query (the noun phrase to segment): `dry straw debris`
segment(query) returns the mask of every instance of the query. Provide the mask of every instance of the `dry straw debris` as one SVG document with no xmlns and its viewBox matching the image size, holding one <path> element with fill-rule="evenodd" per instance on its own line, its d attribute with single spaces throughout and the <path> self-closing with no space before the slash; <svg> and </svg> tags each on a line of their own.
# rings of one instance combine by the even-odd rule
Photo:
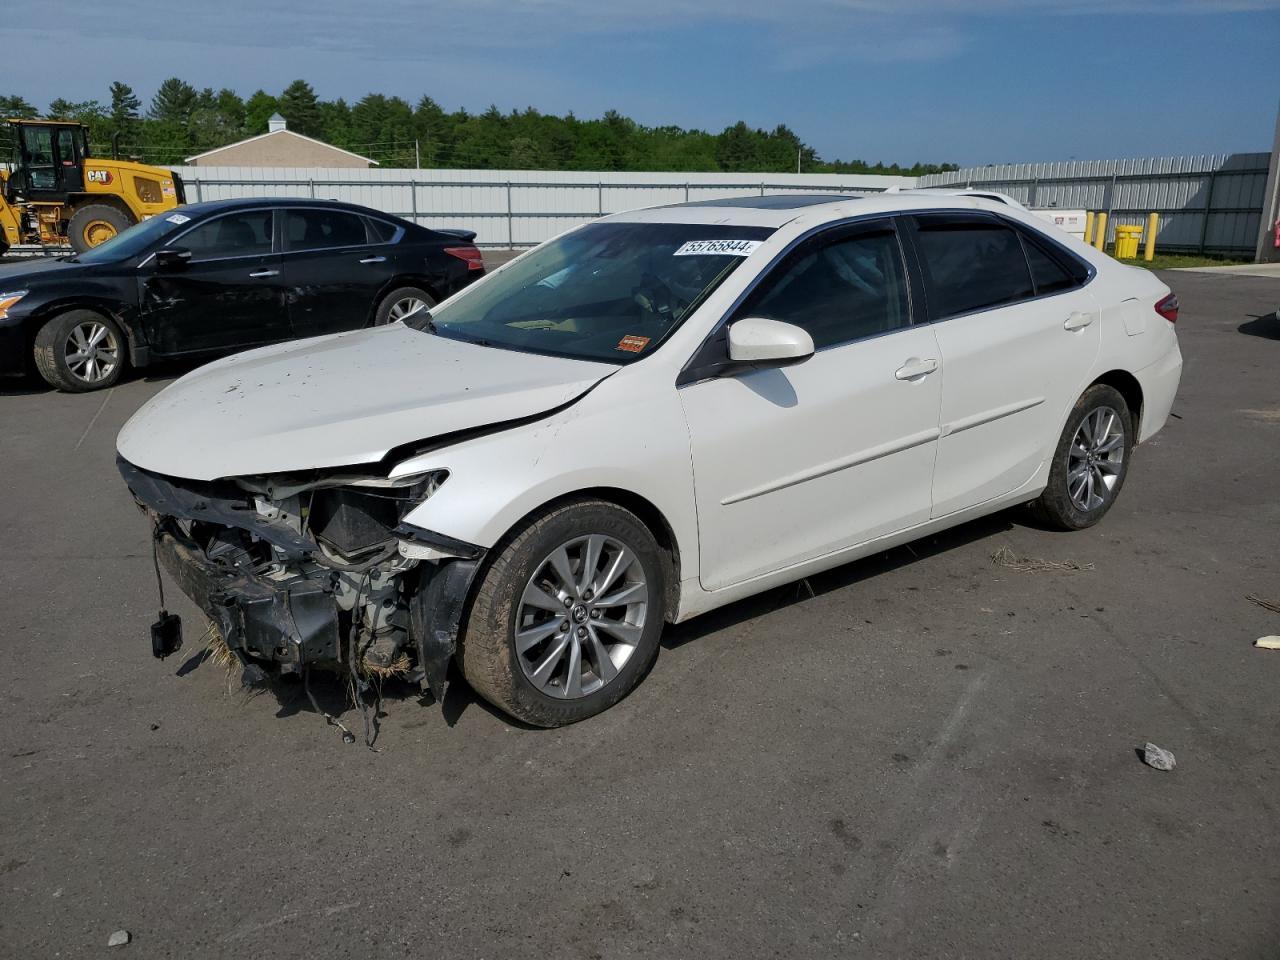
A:
<svg viewBox="0 0 1280 960">
<path fill-rule="evenodd" d="M 403 677 L 411 671 L 411 664 L 407 655 L 403 654 L 389 665 L 381 665 L 374 663 L 367 659 L 361 660 L 360 673 L 367 678 L 382 679 L 394 677 Z"/>
<path fill-rule="evenodd" d="M 1002 546 L 992 554 L 991 561 L 995 565 L 1026 573 L 1035 573 L 1055 571 L 1089 571 L 1094 569 L 1093 563 L 1070 560 L 1053 561 L 1039 558 L 1020 556 L 1007 546 Z"/>
<path fill-rule="evenodd" d="M 1257 605 L 1273 612 L 1280 613 L 1280 601 L 1263 598 L 1253 594 L 1246 595 L 1247 600 Z"/>
</svg>

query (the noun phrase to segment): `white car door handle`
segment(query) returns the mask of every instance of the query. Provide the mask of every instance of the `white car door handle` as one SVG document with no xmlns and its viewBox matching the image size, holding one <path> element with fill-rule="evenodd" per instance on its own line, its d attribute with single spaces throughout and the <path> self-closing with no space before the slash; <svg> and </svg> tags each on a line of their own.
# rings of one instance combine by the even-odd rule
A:
<svg viewBox="0 0 1280 960">
<path fill-rule="evenodd" d="M 265 278 L 277 276 L 279 274 L 279 270 L 271 269 L 265 269 L 252 272 L 249 275 L 250 278 Z"/>
<path fill-rule="evenodd" d="M 899 380 L 916 380 L 935 372 L 938 368 L 938 361 L 934 359 L 925 359 L 911 358 L 895 371 L 895 377 Z"/>
<path fill-rule="evenodd" d="M 1081 312 L 1073 312 L 1068 317 L 1064 323 L 1064 329 L 1071 331 L 1081 330 L 1093 323 L 1096 318 L 1096 314 Z"/>
<path fill-rule="evenodd" d="M 359 264 L 369 264 L 382 263 L 386 261 L 386 256 L 374 256 L 359 260 Z"/>
</svg>

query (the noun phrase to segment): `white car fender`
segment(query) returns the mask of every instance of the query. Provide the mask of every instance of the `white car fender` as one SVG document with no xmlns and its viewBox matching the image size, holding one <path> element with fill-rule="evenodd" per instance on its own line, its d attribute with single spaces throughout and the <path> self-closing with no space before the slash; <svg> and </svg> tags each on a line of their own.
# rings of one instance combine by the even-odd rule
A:
<svg viewBox="0 0 1280 960">
<path fill-rule="evenodd" d="M 503 429 L 409 458 L 392 469 L 392 477 L 447 469 L 449 477 L 432 496 L 403 517 L 404 523 L 489 549 L 524 518 L 551 501 L 586 490 L 610 488 L 644 499 L 662 515 L 675 540 L 682 578 L 697 577 L 697 528 L 688 432 L 675 389 L 655 392 L 633 388 L 632 368 L 619 372 L 561 411 L 533 423 Z"/>
</svg>

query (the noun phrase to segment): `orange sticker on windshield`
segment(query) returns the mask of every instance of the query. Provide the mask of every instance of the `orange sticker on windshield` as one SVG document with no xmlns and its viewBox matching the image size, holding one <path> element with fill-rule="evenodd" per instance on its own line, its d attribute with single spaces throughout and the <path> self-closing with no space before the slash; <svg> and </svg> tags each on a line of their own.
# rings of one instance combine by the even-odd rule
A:
<svg viewBox="0 0 1280 960">
<path fill-rule="evenodd" d="M 633 352 L 637 353 L 642 351 L 650 341 L 650 337 L 632 335 L 628 335 L 623 337 L 617 345 L 616 349 L 628 352 Z"/>
</svg>

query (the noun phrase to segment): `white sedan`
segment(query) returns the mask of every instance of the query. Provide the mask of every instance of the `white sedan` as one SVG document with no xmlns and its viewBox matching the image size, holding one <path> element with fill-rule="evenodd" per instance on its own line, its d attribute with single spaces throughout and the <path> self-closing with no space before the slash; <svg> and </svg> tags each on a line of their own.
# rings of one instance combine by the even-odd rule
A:
<svg viewBox="0 0 1280 960">
<path fill-rule="evenodd" d="M 635 687 L 656 657 L 663 625 L 1010 506 L 1028 504 L 1043 523 L 1074 530 L 1096 524 L 1120 495 L 1135 447 L 1164 426 L 1180 377 L 1176 298 L 1152 273 L 1122 265 L 1018 208 L 980 198 L 901 194 L 863 197 L 790 195 L 688 203 L 605 217 L 540 245 L 434 309 L 390 325 L 258 349 L 200 368 L 159 393 L 128 422 L 117 440 L 122 474 L 155 527 L 157 554 L 253 679 L 320 668 L 349 671 L 357 684 L 371 674 L 400 673 L 441 697 L 450 661 L 490 703 L 529 723 L 554 727 L 607 709 Z M 153 651 L 163 657 L 181 642 L 174 629 L 154 629 Z"/>
</svg>

